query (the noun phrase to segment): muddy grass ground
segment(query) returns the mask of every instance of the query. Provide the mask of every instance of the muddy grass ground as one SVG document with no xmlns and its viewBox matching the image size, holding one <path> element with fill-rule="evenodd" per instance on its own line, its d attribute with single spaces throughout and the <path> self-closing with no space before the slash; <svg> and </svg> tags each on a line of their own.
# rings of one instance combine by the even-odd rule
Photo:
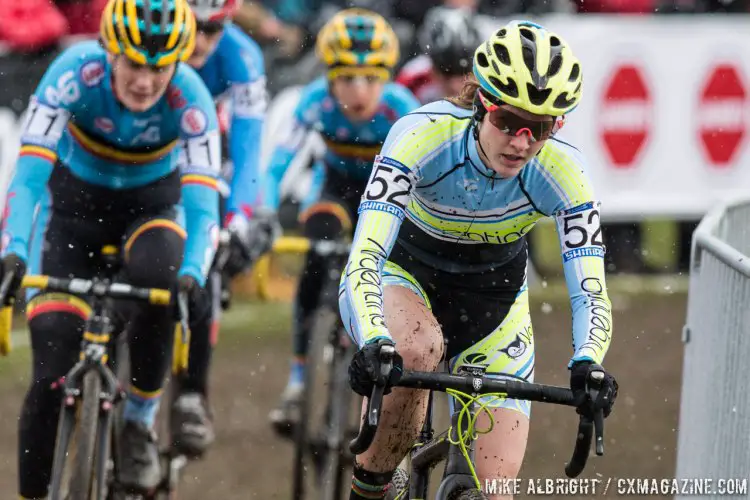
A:
<svg viewBox="0 0 750 500">
<path fill-rule="evenodd" d="M 242 314 L 234 314 L 227 320 L 215 357 L 212 394 L 216 415 L 217 441 L 209 456 L 189 468 L 179 498 L 183 500 L 223 499 L 288 499 L 292 445 L 275 437 L 267 423 L 268 412 L 276 402 L 287 378 L 289 341 L 288 328 L 290 317 L 287 303 L 241 305 Z M 685 316 L 685 294 L 655 295 L 612 295 L 615 308 L 615 337 L 606 365 L 618 376 L 621 389 L 615 412 L 607 421 L 605 457 L 592 457 L 584 476 L 601 479 L 643 477 L 670 478 L 674 476 L 682 354 L 681 331 Z M 563 467 L 572 449 L 577 417 L 570 409 L 536 404 L 532 408 L 531 434 L 521 478 L 564 478 Z M 23 394 L 28 383 L 29 355 L 27 350 L 19 349 L 9 358 L 0 358 L 0 499 L 16 498 L 16 438 L 17 418 Z M 568 301 L 563 298 L 546 302 L 533 301 L 532 310 L 537 350 L 537 382 L 567 386 L 568 377 L 565 365 L 570 354 L 570 315 Z M 606 497 L 616 497 L 614 482 Z"/>
</svg>

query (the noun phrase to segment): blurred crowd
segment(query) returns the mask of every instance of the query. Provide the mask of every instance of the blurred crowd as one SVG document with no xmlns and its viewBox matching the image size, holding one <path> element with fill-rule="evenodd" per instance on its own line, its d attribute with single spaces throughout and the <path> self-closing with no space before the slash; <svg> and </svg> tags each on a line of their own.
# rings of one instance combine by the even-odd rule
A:
<svg viewBox="0 0 750 500">
<path fill-rule="evenodd" d="M 361 7 L 373 9 L 392 20 L 406 45 L 403 55 L 410 56 L 414 35 L 423 23 L 427 10 L 440 5 L 468 8 L 484 15 L 500 17 L 518 14 L 537 15 L 560 12 L 649 14 L 688 13 L 750 13 L 750 0 L 259 0 L 246 0 L 234 20 L 269 51 L 273 60 L 295 60 L 311 48 L 317 31 L 335 10 L 347 7 Z M 57 44 L 67 35 L 89 36 L 97 33 L 100 15 L 106 0 L 0 0 L 0 40 L 16 52 L 28 53 L 46 49 Z"/>
</svg>

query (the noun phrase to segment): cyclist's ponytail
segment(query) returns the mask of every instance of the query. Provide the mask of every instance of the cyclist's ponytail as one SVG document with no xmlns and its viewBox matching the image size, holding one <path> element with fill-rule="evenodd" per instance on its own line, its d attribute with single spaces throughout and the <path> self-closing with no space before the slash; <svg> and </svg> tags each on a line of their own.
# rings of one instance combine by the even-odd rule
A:
<svg viewBox="0 0 750 500">
<path fill-rule="evenodd" d="M 472 109 L 477 89 L 481 87 L 474 75 L 469 75 L 466 80 L 460 92 L 456 96 L 448 97 L 447 100 L 457 106 L 466 109 Z"/>
</svg>

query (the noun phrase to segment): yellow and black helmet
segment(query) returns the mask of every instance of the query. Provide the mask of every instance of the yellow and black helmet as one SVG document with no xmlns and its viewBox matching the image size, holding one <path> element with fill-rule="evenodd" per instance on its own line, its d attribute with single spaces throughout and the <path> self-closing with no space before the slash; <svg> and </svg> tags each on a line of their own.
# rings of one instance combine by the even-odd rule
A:
<svg viewBox="0 0 750 500">
<path fill-rule="evenodd" d="M 573 110 L 580 101 L 582 93 L 582 72 L 581 65 L 569 46 L 561 37 L 537 24 L 525 21 L 513 21 L 497 31 L 475 51 L 473 71 L 485 95 L 535 114 L 561 116 Z"/>
<path fill-rule="evenodd" d="M 395 66 L 399 58 L 399 41 L 391 26 L 385 18 L 375 12 L 358 8 L 341 10 L 323 26 L 317 37 L 316 50 L 318 56 L 330 69 L 342 66 L 359 66 L 381 68 L 389 72 Z"/>
<path fill-rule="evenodd" d="M 105 48 L 113 54 L 123 54 L 129 59 L 139 64 L 160 67 L 188 59 L 194 50 L 196 31 L 196 23 L 195 18 L 186 0 L 109 0 L 103 12 L 100 25 L 100 37 Z"/>
</svg>

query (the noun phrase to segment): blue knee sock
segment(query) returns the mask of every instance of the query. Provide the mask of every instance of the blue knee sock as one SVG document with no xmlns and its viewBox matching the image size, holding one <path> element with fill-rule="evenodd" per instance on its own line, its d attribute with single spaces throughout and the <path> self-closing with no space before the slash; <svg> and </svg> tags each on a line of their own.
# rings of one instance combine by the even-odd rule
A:
<svg viewBox="0 0 750 500">
<path fill-rule="evenodd" d="M 144 393 L 132 387 L 125 402 L 124 415 L 124 420 L 136 422 L 146 425 L 149 429 L 153 428 L 156 414 L 158 410 L 161 394 L 159 390 L 156 394 L 150 393 Z"/>
<path fill-rule="evenodd" d="M 301 357 L 295 357 L 291 362 L 291 368 L 290 372 L 289 385 L 298 385 L 304 383 L 305 375 L 305 358 Z"/>
</svg>

